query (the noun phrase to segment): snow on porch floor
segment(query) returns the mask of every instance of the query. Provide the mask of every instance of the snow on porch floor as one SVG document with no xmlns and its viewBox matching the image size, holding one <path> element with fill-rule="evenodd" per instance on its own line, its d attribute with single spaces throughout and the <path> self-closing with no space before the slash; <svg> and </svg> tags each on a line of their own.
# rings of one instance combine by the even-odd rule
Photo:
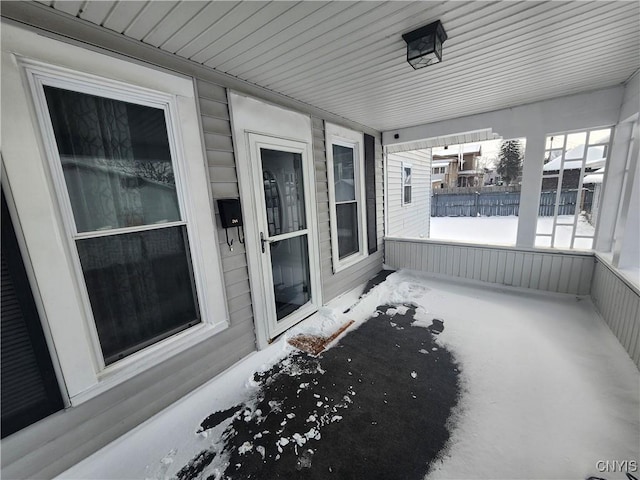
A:
<svg viewBox="0 0 640 480">
<path fill-rule="evenodd" d="M 287 336 L 305 333 L 326 335 L 351 318 L 357 322 L 346 332 L 379 324 L 381 328 L 404 325 L 399 320 L 411 314 L 413 325 L 406 328 L 417 338 L 434 342 L 433 348 L 450 353 L 459 370 L 457 381 L 460 395 L 446 423 L 449 436 L 436 460 L 429 465 L 427 478 L 520 478 L 553 479 L 586 478 L 592 475 L 613 479 L 625 476 L 598 472 L 597 461 L 640 461 L 640 374 L 607 326 L 598 317 L 589 299 L 510 289 L 500 289 L 429 278 L 407 270 L 390 275 L 345 315 L 342 310 L 355 298 L 352 293 L 291 330 Z M 286 365 L 294 353 L 283 338 L 263 351 L 255 353 L 161 413 L 66 472 L 60 478 L 170 478 L 199 458 L 201 452 L 214 450 L 222 443 L 221 435 L 232 422 L 232 417 L 216 424 L 209 415 L 242 406 L 254 406 L 261 381 L 274 365 Z M 324 423 L 317 421 L 319 435 L 277 442 L 283 451 L 296 448 L 302 467 L 299 478 L 342 478 L 327 469 L 321 476 L 302 476 L 313 469 L 313 451 L 331 438 L 329 427 L 337 429 L 354 410 L 333 404 L 337 411 Z M 422 401 L 411 414 L 417 419 L 414 426 L 407 428 L 407 450 L 415 452 L 416 432 L 428 439 L 431 433 L 419 421 L 434 415 L 434 405 Z M 227 460 L 251 453 L 254 445 L 242 443 L 231 456 L 219 455 L 200 473 L 204 478 L 222 473 Z M 408 383 L 421 381 L 426 377 L 409 362 L 418 356 L 404 358 L 391 366 L 397 377 Z M 344 449 L 347 456 L 357 454 L 358 428 L 340 432 L 352 446 Z M 385 448 L 386 432 L 379 433 L 377 455 L 383 458 L 395 449 Z M 425 328 L 437 324 L 433 319 L 441 319 L 445 329 L 437 335 Z M 379 305 L 399 305 L 369 319 Z M 417 478 L 399 470 L 393 479 Z M 211 428 L 197 432 L 205 419 L 209 419 Z M 347 343 L 345 338 L 331 348 L 336 351 Z M 358 383 L 354 381 L 352 390 L 357 398 Z M 239 409 L 239 417 L 246 417 L 246 410 Z M 255 408 L 249 416 L 256 419 Z M 426 379 L 421 387 L 430 387 Z M 425 453 L 424 464 L 431 459 Z"/>
</svg>

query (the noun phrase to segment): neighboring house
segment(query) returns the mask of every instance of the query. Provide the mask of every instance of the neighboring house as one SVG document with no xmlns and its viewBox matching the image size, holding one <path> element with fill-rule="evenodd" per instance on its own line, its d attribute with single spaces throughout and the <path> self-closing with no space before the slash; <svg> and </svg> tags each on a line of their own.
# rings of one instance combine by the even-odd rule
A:
<svg viewBox="0 0 640 480">
<path fill-rule="evenodd" d="M 503 182 L 502 181 L 501 177 L 494 168 L 490 170 L 485 170 L 484 179 L 484 186 L 494 186 L 499 185 Z"/>
<path fill-rule="evenodd" d="M 446 188 L 449 184 L 449 170 L 450 162 L 447 160 L 441 160 L 437 161 L 432 162 L 431 176 L 432 188 L 436 189 L 439 188 Z"/>
<path fill-rule="evenodd" d="M 482 156 L 480 144 L 465 144 L 463 145 L 453 145 L 446 147 L 437 147 L 433 149 L 433 162 L 439 165 L 446 162 L 446 171 L 443 180 L 443 184 L 446 188 L 483 186 L 484 170 L 478 166 L 478 159 Z"/>
<path fill-rule="evenodd" d="M 429 217 L 431 197 L 431 154 L 430 149 L 398 153 L 389 153 L 387 157 L 386 180 L 386 203 L 388 211 L 386 232 L 391 236 L 400 236 L 422 238 L 429 238 Z"/>
<path fill-rule="evenodd" d="M 583 160 L 587 155 L 584 164 L 584 173 L 592 173 L 605 165 L 608 153 L 605 146 L 600 145 L 592 146 L 586 148 L 585 145 L 579 145 L 566 151 L 564 161 L 560 154 L 548 160 L 543 167 L 543 190 L 553 190 L 557 185 L 557 181 L 551 176 L 559 174 L 562 167 L 562 189 L 574 189 L 578 188 L 583 166 Z M 545 175 L 550 178 L 544 178 Z"/>
</svg>

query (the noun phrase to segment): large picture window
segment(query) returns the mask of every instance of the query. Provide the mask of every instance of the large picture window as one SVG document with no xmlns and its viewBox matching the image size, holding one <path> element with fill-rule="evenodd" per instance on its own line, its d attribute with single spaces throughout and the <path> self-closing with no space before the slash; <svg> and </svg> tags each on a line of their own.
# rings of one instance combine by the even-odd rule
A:
<svg viewBox="0 0 640 480">
<path fill-rule="evenodd" d="M 358 261 L 366 256 L 366 234 L 364 208 L 365 208 L 364 191 L 363 152 L 363 137 L 361 133 L 326 123 L 328 172 L 330 205 L 331 234 L 334 271 L 338 271 Z"/>
<path fill-rule="evenodd" d="M 75 227 L 74 237 L 104 361 L 108 365 L 143 348 L 200 322 L 190 258 L 188 237 L 180 210 L 164 109 L 44 85 L 44 92 Z"/>
<path fill-rule="evenodd" d="M 84 379 L 84 387 L 70 388 L 70 398 L 82 391 L 83 399 L 206 338 L 227 325 L 221 285 L 222 280 L 218 260 L 201 248 L 201 243 L 216 244 L 201 152 L 191 147 L 200 145 L 198 136 L 182 129 L 182 121 L 196 114 L 191 82 L 166 77 L 167 88 L 179 91 L 180 95 L 147 89 L 140 85 L 119 82 L 25 61 L 45 148 L 58 209 L 69 254 L 68 261 L 84 317 L 51 318 L 54 343 L 64 358 L 61 362 L 64 376 L 72 383 Z M 86 344 L 80 344 L 75 359 L 66 343 L 69 331 L 86 330 Z M 79 360 L 84 351 L 92 357 L 92 363 Z M 223 306 L 222 314 L 211 311 L 212 304 Z M 181 142 L 188 136 L 189 146 Z"/>
</svg>

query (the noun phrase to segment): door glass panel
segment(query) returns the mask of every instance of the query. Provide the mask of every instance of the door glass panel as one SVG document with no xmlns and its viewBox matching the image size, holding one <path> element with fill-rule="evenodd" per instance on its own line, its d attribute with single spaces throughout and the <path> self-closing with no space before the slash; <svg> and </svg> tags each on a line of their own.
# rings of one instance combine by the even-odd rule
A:
<svg viewBox="0 0 640 480">
<path fill-rule="evenodd" d="M 307 238 L 305 234 L 270 244 L 271 260 L 277 320 L 281 320 L 311 300 L 309 259 Z"/>
<path fill-rule="evenodd" d="M 262 163 L 263 183 L 269 237 L 302 230 L 307 228 L 306 219 L 303 176 L 302 167 L 302 154 L 261 148 L 260 151 Z"/>
<path fill-rule="evenodd" d="M 121 358 L 200 322 L 185 226 L 177 226 L 126 234 L 106 236 L 77 240 L 77 246 L 100 342 L 106 365 L 111 364 Z"/>
<path fill-rule="evenodd" d="M 44 89 L 77 230 L 83 232 L 179 221 L 180 215 L 170 151 L 164 110 L 62 89 L 45 85 Z"/>
</svg>

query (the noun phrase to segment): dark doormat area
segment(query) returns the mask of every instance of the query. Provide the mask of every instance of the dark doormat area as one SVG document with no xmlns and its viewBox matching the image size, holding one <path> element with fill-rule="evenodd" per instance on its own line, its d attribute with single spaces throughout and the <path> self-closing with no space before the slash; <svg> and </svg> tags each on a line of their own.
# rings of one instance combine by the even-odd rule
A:
<svg viewBox="0 0 640 480">
<path fill-rule="evenodd" d="M 369 280 L 365 286 L 361 296 L 363 296 L 370 292 L 374 287 L 384 282 L 388 276 L 395 272 L 395 270 L 382 270 L 377 273 L 374 277 Z"/>
<path fill-rule="evenodd" d="M 338 344 L 316 357 L 301 352 L 289 355 L 265 372 L 256 374 L 254 379 L 259 386 L 254 400 L 221 412 L 215 412 L 201 423 L 201 432 L 228 422 L 219 442 L 196 456 L 176 474 L 177 479 L 208 478 L 241 479 L 349 479 L 420 480 L 427 474 L 433 461 L 442 453 L 449 438 L 451 425 L 448 420 L 460 396 L 459 368 L 451 353 L 437 344 L 434 339 L 445 327 L 442 321 L 428 329 L 412 325 L 416 308 L 410 305 L 404 314 L 397 313 L 397 306 L 378 306 L 378 314 L 340 339 Z"/>
</svg>

